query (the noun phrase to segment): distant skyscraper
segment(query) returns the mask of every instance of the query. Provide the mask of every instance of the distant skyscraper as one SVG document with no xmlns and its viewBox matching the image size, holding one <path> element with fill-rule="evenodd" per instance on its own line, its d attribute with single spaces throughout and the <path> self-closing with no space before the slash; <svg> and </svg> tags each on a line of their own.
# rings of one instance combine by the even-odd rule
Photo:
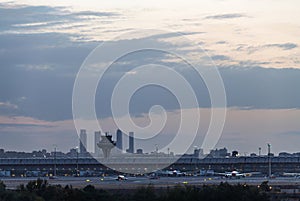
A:
<svg viewBox="0 0 300 201">
<path fill-rule="evenodd" d="M 117 143 L 116 141 L 116 146 L 119 150 L 117 151 L 121 150 L 122 152 L 123 148 L 123 144 L 122 139 L 123 134 L 121 130 L 119 128 L 116 133 Z"/>
<path fill-rule="evenodd" d="M 129 149 L 126 151 L 129 153 L 134 153 L 134 133 L 133 132 L 129 132 Z"/>
<path fill-rule="evenodd" d="M 87 153 L 87 147 L 86 149 L 87 145 L 87 134 L 85 129 L 81 129 L 80 132 L 80 153 L 83 154 Z"/>
<path fill-rule="evenodd" d="M 99 156 L 100 154 L 100 149 L 97 145 L 98 141 L 99 143 L 101 139 L 100 140 L 101 136 L 101 131 L 96 131 L 94 135 L 95 139 L 94 140 L 94 152 L 96 156 Z"/>
</svg>

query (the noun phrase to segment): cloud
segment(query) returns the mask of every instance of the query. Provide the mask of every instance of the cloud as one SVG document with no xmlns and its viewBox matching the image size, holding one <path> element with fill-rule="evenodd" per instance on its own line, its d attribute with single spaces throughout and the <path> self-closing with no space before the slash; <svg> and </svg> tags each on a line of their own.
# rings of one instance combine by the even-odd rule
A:
<svg viewBox="0 0 300 201">
<path fill-rule="evenodd" d="M 96 47 L 97 43 L 80 43 L 70 41 L 67 35 L 53 33 L 50 34 L 1 35 L 0 42 L 6 51 L 0 57 L 2 67 L 0 71 L 0 93 L 4 100 L 16 100 L 21 97 L 26 97 L 26 101 L 18 103 L 18 115 L 28 116 L 44 120 L 55 121 L 68 119 L 72 118 L 72 93 L 75 76 L 86 56 Z M 228 106 L 233 107 L 266 108 L 270 109 L 283 108 L 300 108 L 300 92 L 296 86 L 300 86 L 300 70 L 294 69 L 268 69 L 257 67 L 260 63 L 254 63 L 249 61 L 236 66 L 227 66 L 219 70 L 224 82 L 228 100 Z M 149 50 L 134 52 L 123 57 L 113 64 L 105 74 L 104 79 L 98 84 L 105 87 L 98 87 L 95 99 L 97 115 L 101 117 L 111 117 L 110 100 L 114 87 L 122 75 L 138 66 L 155 61 L 159 64 L 166 65 L 178 70 L 190 83 L 200 103 L 200 107 L 210 107 L 211 102 L 207 88 L 200 77 L 190 68 L 186 67 L 184 63 L 180 61 L 173 62 L 168 60 L 168 54 Z M 151 106 L 158 104 L 170 111 L 178 109 L 179 105 L 175 97 L 169 92 L 160 88 L 148 86 L 135 93 L 132 98 L 130 112 L 135 116 L 147 112 Z M 112 48 L 106 49 L 108 53 L 119 47 L 138 44 L 142 42 L 146 45 L 156 43 L 161 47 L 180 47 L 161 40 L 167 38 L 173 38 L 174 34 L 162 34 L 146 38 L 138 39 L 113 41 L 109 42 Z M 215 60 L 230 60 L 231 58 L 225 55 L 217 54 L 211 58 Z M 7 111 L 1 114 L 12 114 Z M 105 57 L 102 62 L 107 62 Z M 52 70 L 46 70 L 50 66 Z M 189 52 L 194 50 L 184 50 Z"/>
<path fill-rule="evenodd" d="M 227 44 L 229 42 L 223 41 L 217 41 L 216 44 Z"/>
<path fill-rule="evenodd" d="M 218 20 L 225 19 L 232 19 L 237 18 L 248 17 L 247 15 L 238 13 L 228 13 L 230 14 L 225 14 L 215 15 L 207 16 L 203 19 L 214 19 Z"/>
<path fill-rule="evenodd" d="M 240 67 L 244 67 L 248 68 L 251 67 L 255 67 L 263 65 L 267 65 L 271 66 L 272 64 L 271 62 L 267 61 L 263 61 L 247 60 L 241 60 L 243 61 L 239 61 L 238 64 Z"/>
<path fill-rule="evenodd" d="M 247 68 L 234 67 L 230 68 L 225 68 L 219 69 L 224 82 L 227 96 L 228 106 L 233 107 L 231 106 L 272 109 L 289 108 L 300 108 L 300 93 L 299 88 L 295 87 L 300 85 L 299 77 L 300 75 L 300 70 L 296 69 L 269 69 L 257 67 Z"/>
<path fill-rule="evenodd" d="M 39 65 L 34 65 L 30 64 L 24 65 L 26 64 L 22 64 L 18 65 L 19 67 L 24 68 L 29 71 L 34 70 L 40 71 L 44 71 L 53 70 L 53 67 L 50 65 L 44 65 L 46 64 L 42 65 L 43 64 Z"/>
<path fill-rule="evenodd" d="M 26 101 L 18 103 L 18 115 L 26 116 L 51 121 L 63 120 L 72 118 L 72 91 L 76 73 L 87 55 L 95 48 L 98 43 L 72 41 L 70 37 L 83 37 L 79 34 L 54 33 L 17 34 L 0 34 L 0 41 L 1 47 L 4 51 L 0 54 L 1 67 L 0 72 L 0 93 L 4 100 L 16 100 L 20 97 L 26 97 Z M 250 68 L 245 71 L 236 68 L 228 68 L 220 70 L 227 91 L 228 103 L 230 107 L 271 108 L 300 108 L 300 94 L 295 87 L 300 85 L 300 80 L 294 78 L 300 71 L 296 70 L 271 70 L 259 68 Z M 98 90 L 95 97 L 97 114 L 103 117 L 111 117 L 110 100 L 114 86 L 123 74 L 136 67 L 155 60 L 159 64 L 167 64 L 177 69 L 182 69 L 183 76 L 190 81 L 200 102 L 200 107 L 210 107 L 211 102 L 207 88 L 201 79 L 191 69 L 185 68 L 184 63 L 167 61 L 168 55 L 148 50 L 130 54 L 114 63 L 103 80 L 104 88 Z M 39 24 L 38 18 L 43 22 L 78 19 L 78 16 L 115 16 L 115 13 L 97 12 L 85 12 L 75 13 L 65 12 L 63 8 L 39 7 L 18 7 L 14 8 L 0 8 L 11 16 L 0 22 L 9 25 L 9 29 L 15 29 L 10 25 L 21 24 L 29 25 L 28 30 L 32 26 L 48 26 L 43 23 Z M 167 91 L 153 87 L 147 87 L 133 95 L 131 111 L 132 115 L 137 116 L 148 111 L 153 104 L 160 104 L 170 111 L 178 109 L 178 103 L 172 94 Z M 155 43 L 160 47 L 173 47 L 181 50 L 185 53 L 194 52 L 183 44 L 173 43 L 178 35 L 173 33 L 164 33 L 142 38 L 136 38 L 129 40 L 109 41 L 112 48 L 105 50 L 109 53 L 115 50 L 113 48 L 126 47 L 141 43 L 151 46 Z M 227 14 L 213 17 L 217 19 L 242 17 L 242 14 Z M 228 55 L 216 54 L 211 59 L 222 61 L 231 59 Z M 293 44 L 285 43 L 283 44 L 269 44 L 285 48 L 292 48 Z M 11 14 L 14 11 L 21 14 L 19 19 L 13 18 Z M 183 35 L 198 34 L 203 32 L 184 32 Z M 260 64 L 247 63 L 242 66 L 252 66 Z M 12 114 L 7 111 L 0 111 L 4 114 Z M 227 41 L 222 41 L 218 44 L 223 44 Z M 46 16 L 39 16 L 42 12 Z M 30 18 L 30 13 L 35 17 Z M 107 62 L 105 57 L 102 62 Z M 267 83 L 264 78 L 269 78 Z M 271 94 L 272 100 L 267 94 Z"/>
<path fill-rule="evenodd" d="M 22 101 L 21 102 L 26 100 L 27 98 L 28 97 L 23 96 L 19 98 L 18 97 L 18 101 Z"/>
<path fill-rule="evenodd" d="M 13 104 L 7 101 L 8 102 L 0 102 L 0 108 L 13 109 L 18 109 L 18 105 Z"/>
<path fill-rule="evenodd" d="M 230 57 L 223 55 L 214 55 L 210 57 L 213 59 L 211 60 L 223 60 L 221 61 L 226 60 L 230 60 Z"/>
<path fill-rule="evenodd" d="M 78 31 L 78 27 L 82 27 L 91 26 L 90 22 L 94 20 L 96 25 L 100 22 L 107 23 L 113 23 L 112 18 L 120 16 L 120 14 L 115 12 L 93 12 L 89 11 L 73 12 L 69 11 L 67 7 L 34 6 L 24 5 L 14 4 L 16 5 L 9 5 L 4 3 L 0 3 L 0 33 L 4 34 L 7 33 L 13 34 L 36 33 L 51 33 L 55 32 L 60 33 L 69 33 L 71 32 L 76 35 L 81 35 Z"/>
<path fill-rule="evenodd" d="M 17 26 L 22 26 L 22 24 L 26 27 L 34 26 L 38 27 L 39 26 L 46 26 L 46 25 L 54 20 L 57 20 L 54 15 L 61 15 L 60 11 L 61 9 L 62 8 L 58 8 L 43 6 L 22 6 L 20 5 L 8 6 L 5 4 L 0 4 L 0 11 L 1 23 L 0 21 L 1 28 L 0 30 L 4 30 L 15 29 L 19 27 Z"/>
<path fill-rule="evenodd" d="M 29 128 L 30 126 L 31 131 L 40 132 L 49 132 L 53 131 L 54 132 L 58 130 L 63 131 L 65 130 L 72 131 L 74 130 L 74 126 L 73 121 L 72 119 L 61 121 L 47 121 L 38 119 L 33 117 L 23 116 L 18 115 L 10 116 L 0 115 L 0 127 L 1 131 L 18 132 L 22 132 L 24 128 L 25 127 Z"/>
<path fill-rule="evenodd" d="M 12 128 L 27 127 L 46 127 L 44 128 L 54 127 L 50 125 L 44 125 L 28 124 L 19 124 L 9 123 L 11 124 L 0 123 L 0 128 Z"/>
<path fill-rule="evenodd" d="M 269 48 L 279 48 L 283 50 L 290 50 L 298 47 L 298 45 L 294 43 L 276 43 L 274 44 L 268 44 L 256 46 L 254 46 L 243 44 L 239 44 L 237 48 L 235 49 L 238 51 L 247 51 L 249 55 L 250 54 L 251 54 L 258 51 Z"/>
<path fill-rule="evenodd" d="M 294 43 L 285 43 L 281 44 L 272 44 L 264 45 L 264 47 L 276 47 L 280 48 L 284 50 L 288 50 L 293 49 L 298 47 L 298 45 Z"/>
<path fill-rule="evenodd" d="M 119 15 L 119 14 L 112 12 L 103 12 L 87 11 L 82 11 L 80 12 L 76 12 L 71 15 L 76 16 L 95 16 L 99 17 L 108 16 L 115 16 Z"/>
</svg>

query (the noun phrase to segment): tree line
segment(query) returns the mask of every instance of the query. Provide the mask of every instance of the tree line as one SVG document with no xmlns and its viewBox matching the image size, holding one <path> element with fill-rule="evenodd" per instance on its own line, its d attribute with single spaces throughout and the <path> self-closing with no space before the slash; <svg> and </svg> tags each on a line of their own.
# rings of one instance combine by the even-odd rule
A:
<svg viewBox="0 0 300 201">
<path fill-rule="evenodd" d="M 15 190 L 8 190 L 3 182 L 0 181 L 0 201 L 221 201 L 265 201 L 269 200 L 268 196 L 266 192 L 267 188 L 258 188 L 254 186 L 244 185 L 243 184 L 231 185 L 227 183 L 221 183 L 218 185 L 206 185 L 200 186 L 180 185 L 173 187 L 169 187 L 162 190 L 155 189 L 151 184 L 147 186 L 138 188 L 134 190 L 109 190 L 97 189 L 92 185 L 88 185 L 81 189 L 74 188 L 68 185 L 64 186 L 58 185 L 49 185 L 47 180 L 37 179 L 39 180 L 29 182 L 25 185 L 21 185 Z"/>
</svg>

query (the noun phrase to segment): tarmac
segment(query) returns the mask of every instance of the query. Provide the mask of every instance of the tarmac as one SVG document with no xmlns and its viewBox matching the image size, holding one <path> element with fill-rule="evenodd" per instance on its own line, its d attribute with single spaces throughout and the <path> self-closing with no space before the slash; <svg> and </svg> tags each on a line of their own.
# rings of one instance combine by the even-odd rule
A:
<svg viewBox="0 0 300 201">
<path fill-rule="evenodd" d="M 239 179 L 235 178 L 232 179 L 219 177 L 201 177 L 197 176 L 183 177 L 161 177 L 157 179 L 151 179 L 147 177 L 128 177 L 127 180 L 117 181 L 117 174 L 116 176 L 102 177 L 58 177 L 54 179 L 50 179 L 47 177 L 40 177 L 40 179 L 46 179 L 50 185 L 59 185 L 63 186 L 70 185 L 74 188 L 83 188 L 89 184 L 102 189 L 133 189 L 145 186 L 151 185 L 155 188 L 163 188 L 172 187 L 178 185 L 191 185 L 195 186 L 210 185 L 217 185 L 222 182 L 226 182 L 230 184 L 240 184 L 255 185 L 259 185 L 263 182 L 267 180 L 269 185 L 280 186 L 291 185 L 300 186 L 300 179 L 292 177 L 279 177 L 270 179 L 262 177 L 248 177 Z M 22 184 L 26 185 L 29 181 L 33 181 L 39 178 L 32 177 L 22 178 L 6 177 L 2 177 L 0 180 L 3 181 L 7 188 L 8 189 L 16 189 Z"/>
</svg>

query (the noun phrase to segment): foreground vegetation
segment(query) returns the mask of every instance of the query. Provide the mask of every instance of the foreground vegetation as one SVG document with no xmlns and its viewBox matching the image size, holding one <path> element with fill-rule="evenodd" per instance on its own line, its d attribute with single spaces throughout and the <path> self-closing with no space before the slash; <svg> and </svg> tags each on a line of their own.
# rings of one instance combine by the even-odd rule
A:
<svg viewBox="0 0 300 201">
<path fill-rule="evenodd" d="M 237 184 L 239 185 L 231 185 L 227 183 L 221 183 L 220 185 L 210 186 L 203 186 L 199 187 L 193 186 L 177 186 L 163 190 L 155 189 L 151 185 L 133 190 L 112 190 L 108 191 L 100 189 L 96 189 L 93 185 L 89 185 L 82 189 L 75 189 L 68 185 L 64 187 L 57 185 L 48 185 L 47 181 L 38 179 L 38 180 L 29 182 L 26 186 L 23 185 L 19 186 L 17 190 L 7 190 L 4 184 L 0 180 L 0 201 L 97 201 L 165 201 L 221 201 L 264 201 L 269 200 L 267 196 L 262 188 L 259 189 L 252 186 Z"/>
</svg>

